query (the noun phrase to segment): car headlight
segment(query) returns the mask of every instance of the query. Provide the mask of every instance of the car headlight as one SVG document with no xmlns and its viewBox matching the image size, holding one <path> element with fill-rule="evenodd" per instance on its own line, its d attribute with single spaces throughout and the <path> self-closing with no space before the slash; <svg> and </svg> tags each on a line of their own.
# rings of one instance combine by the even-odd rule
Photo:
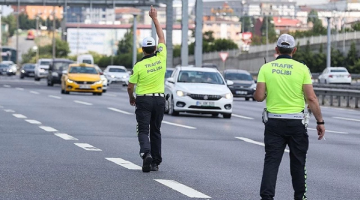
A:
<svg viewBox="0 0 360 200">
<path fill-rule="evenodd" d="M 231 99 L 233 97 L 232 94 L 233 93 L 227 93 L 227 95 L 226 93 L 224 97 L 227 99 Z"/>
<path fill-rule="evenodd" d="M 96 84 L 102 84 L 103 81 L 101 80 L 97 81 L 93 84 L 95 85 Z"/>
<path fill-rule="evenodd" d="M 8 72 L 12 72 L 12 69 L 9 69 Z"/>
<path fill-rule="evenodd" d="M 74 81 L 69 79 L 67 79 L 67 82 L 70 83 L 74 83 Z"/>
<path fill-rule="evenodd" d="M 125 75 L 121 78 L 129 78 L 127 77 L 129 76 Z"/>
<path fill-rule="evenodd" d="M 111 78 L 115 78 L 115 75 L 110 75 Z"/>
<path fill-rule="evenodd" d="M 21 73 L 25 73 L 25 70 L 21 70 Z"/>
<path fill-rule="evenodd" d="M 182 91 L 179 90 L 176 92 L 177 96 L 183 97 L 181 96 L 187 96 L 187 93 L 186 93 Z"/>
<path fill-rule="evenodd" d="M 58 77 L 58 73 L 56 72 L 52 72 L 52 76 L 57 77 Z"/>
<path fill-rule="evenodd" d="M 256 88 L 257 84 L 255 83 L 253 84 L 252 84 L 250 88 L 253 88 L 251 89 L 256 90 Z"/>
<path fill-rule="evenodd" d="M 43 68 L 39 69 L 40 72 L 45 72 L 45 69 L 41 69 Z"/>
</svg>

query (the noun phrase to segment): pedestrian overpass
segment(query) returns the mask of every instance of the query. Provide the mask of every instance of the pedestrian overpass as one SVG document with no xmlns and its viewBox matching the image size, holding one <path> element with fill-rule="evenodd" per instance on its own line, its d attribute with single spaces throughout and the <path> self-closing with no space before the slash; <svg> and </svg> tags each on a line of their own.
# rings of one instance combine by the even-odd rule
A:
<svg viewBox="0 0 360 200">
<path fill-rule="evenodd" d="M 112 7 L 113 5 L 118 6 L 148 6 L 152 5 L 155 6 L 159 6 L 159 3 L 163 3 L 167 0 L 0 0 L 0 5 L 36 5 L 57 6 L 85 6 L 89 5 L 96 6 Z"/>
</svg>

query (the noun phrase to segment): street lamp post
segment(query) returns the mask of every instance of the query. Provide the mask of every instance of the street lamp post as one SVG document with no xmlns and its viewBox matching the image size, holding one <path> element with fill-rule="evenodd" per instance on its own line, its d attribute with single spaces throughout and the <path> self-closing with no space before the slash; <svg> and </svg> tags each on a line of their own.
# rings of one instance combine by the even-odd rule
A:
<svg viewBox="0 0 360 200">
<path fill-rule="evenodd" d="M 0 63 L 2 60 L 2 24 L 1 20 L 2 16 L 2 7 L 0 4 L 0 55 L 1 53 L 0 58 Z"/>
<path fill-rule="evenodd" d="M 77 40 L 76 53 L 77 56 L 79 53 L 79 27 L 80 19 L 78 14 L 72 13 L 72 16 L 76 16 L 77 20 L 77 38 L 76 36 Z"/>
<path fill-rule="evenodd" d="M 55 37 L 55 32 L 56 28 L 55 25 L 56 27 L 55 18 L 56 18 L 55 13 L 55 6 L 53 6 L 53 14 L 52 12 L 53 16 L 53 30 L 52 45 L 52 58 L 55 59 L 56 55 L 56 51 L 55 44 L 56 46 L 55 42 L 56 44 Z"/>
<path fill-rule="evenodd" d="M 132 62 L 133 66 L 135 65 L 137 58 L 137 44 L 136 46 L 137 40 L 136 36 L 137 26 L 137 14 L 132 15 L 134 16 L 133 25 L 133 55 Z"/>
<path fill-rule="evenodd" d="M 266 17 L 266 60 L 268 57 L 268 17 Z"/>
</svg>

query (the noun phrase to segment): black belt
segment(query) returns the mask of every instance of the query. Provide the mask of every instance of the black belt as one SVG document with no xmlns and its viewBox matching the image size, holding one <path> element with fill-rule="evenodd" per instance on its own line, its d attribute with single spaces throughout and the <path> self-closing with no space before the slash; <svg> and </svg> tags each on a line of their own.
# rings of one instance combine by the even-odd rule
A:
<svg viewBox="0 0 360 200">
<path fill-rule="evenodd" d="M 162 93 L 152 93 L 150 94 L 139 94 L 136 96 L 157 96 L 164 97 L 166 96 Z"/>
</svg>

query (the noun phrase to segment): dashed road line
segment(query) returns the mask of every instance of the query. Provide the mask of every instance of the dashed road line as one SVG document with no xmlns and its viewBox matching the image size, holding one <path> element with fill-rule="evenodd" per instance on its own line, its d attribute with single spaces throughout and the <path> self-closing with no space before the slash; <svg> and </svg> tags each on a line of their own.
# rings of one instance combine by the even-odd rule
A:
<svg viewBox="0 0 360 200">
<path fill-rule="evenodd" d="M 40 124 L 42 123 L 36 120 L 24 120 L 31 124 Z"/>
<path fill-rule="evenodd" d="M 5 112 L 9 112 L 12 113 L 16 111 L 9 109 L 8 109 L 4 109 Z"/>
<path fill-rule="evenodd" d="M 21 114 L 13 114 L 14 117 L 18 118 L 22 118 L 23 119 L 27 118 L 27 117 Z"/>
<path fill-rule="evenodd" d="M 94 104 L 86 102 L 75 100 L 73 101 L 76 103 L 86 105 L 92 105 Z"/>
<path fill-rule="evenodd" d="M 48 97 L 57 99 L 61 99 L 61 97 L 52 95 L 48 95 Z"/>
<path fill-rule="evenodd" d="M 16 90 L 20 90 L 23 91 L 24 89 L 25 88 L 21 88 L 17 87 Z"/>
<path fill-rule="evenodd" d="M 124 160 L 120 158 L 106 158 L 106 160 L 108 160 L 125 168 L 132 170 L 140 170 L 143 169 L 139 166 L 129 161 Z"/>
<path fill-rule="evenodd" d="M 9 85 L 3 85 L 3 87 L 7 88 L 11 88 L 11 86 Z"/>
<path fill-rule="evenodd" d="M 170 122 L 166 121 L 162 121 L 162 123 L 175 126 L 181 127 L 189 129 L 196 129 L 196 127 L 189 126 L 175 123 Z"/>
<path fill-rule="evenodd" d="M 335 119 L 339 119 L 349 121 L 353 121 L 360 122 L 360 119 L 347 118 L 341 117 L 332 117 Z"/>
<path fill-rule="evenodd" d="M 53 135 L 55 135 L 65 140 L 78 140 L 78 139 L 70 135 L 63 133 L 56 133 Z"/>
<path fill-rule="evenodd" d="M 108 109 L 113 111 L 125 114 L 129 115 L 133 115 L 134 114 L 126 111 L 125 111 L 110 107 L 108 107 Z"/>
<path fill-rule="evenodd" d="M 245 119 L 253 120 L 254 118 L 243 116 L 235 114 L 232 114 L 233 118 L 234 117 Z"/>
<path fill-rule="evenodd" d="M 327 132 L 333 133 L 344 134 L 350 134 L 347 132 L 334 131 L 330 130 L 325 130 L 325 134 Z M 311 128 L 307 128 L 308 130 L 317 131 L 317 129 Z"/>
<path fill-rule="evenodd" d="M 157 179 L 153 179 L 156 181 L 178 192 L 191 198 L 204 198 L 208 199 L 211 198 L 211 197 L 200 192 L 192 188 L 180 183 L 173 180 Z"/>
<path fill-rule="evenodd" d="M 248 138 L 240 137 L 235 137 L 235 138 L 243 141 L 246 142 L 254 144 L 261 146 L 265 146 L 265 144 L 264 143 L 255 141 Z M 283 150 L 288 153 L 291 152 L 287 149 Z"/>
<path fill-rule="evenodd" d="M 40 126 L 38 127 L 48 132 L 56 132 L 57 130 L 51 127 L 47 126 Z"/>
<path fill-rule="evenodd" d="M 41 94 L 38 92 L 34 91 L 30 91 L 30 93 L 35 94 Z"/>
<path fill-rule="evenodd" d="M 102 151 L 102 150 L 91 145 L 86 143 L 74 143 L 75 145 L 79 147 L 85 149 L 83 150 L 92 151 Z"/>
</svg>

